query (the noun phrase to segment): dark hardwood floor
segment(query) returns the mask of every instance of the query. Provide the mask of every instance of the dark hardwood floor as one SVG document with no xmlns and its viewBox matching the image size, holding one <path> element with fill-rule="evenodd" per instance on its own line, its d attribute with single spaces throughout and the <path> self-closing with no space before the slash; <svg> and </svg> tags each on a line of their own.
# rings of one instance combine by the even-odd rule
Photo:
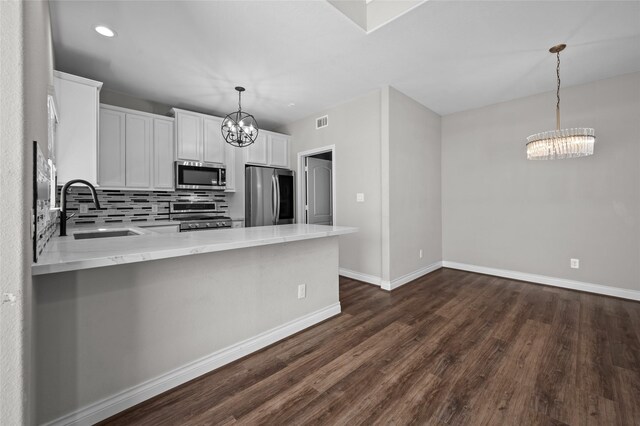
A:
<svg viewBox="0 0 640 426">
<path fill-rule="evenodd" d="M 557 425 L 640 425 L 640 303 L 443 268 L 389 293 L 373 286 L 340 277 L 340 296 L 343 313 L 318 325 L 148 401 L 103 422 L 109 425 L 170 425 L 257 424 L 281 425 L 296 424 L 346 424 Z"/>
</svg>

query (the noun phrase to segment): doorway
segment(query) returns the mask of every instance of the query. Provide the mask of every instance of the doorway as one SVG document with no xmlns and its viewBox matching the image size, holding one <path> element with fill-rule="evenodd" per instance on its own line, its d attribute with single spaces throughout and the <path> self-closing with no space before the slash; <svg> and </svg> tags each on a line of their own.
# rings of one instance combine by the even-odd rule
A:
<svg viewBox="0 0 640 426">
<path fill-rule="evenodd" d="M 335 204 L 336 183 L 335 178 L 335 145 L 324 147 L 298 153 L 298 196 L 299 204 L 298 213 L 299 223 L 326 225 L 332 225 L 336 223 Z"/>
</svg>

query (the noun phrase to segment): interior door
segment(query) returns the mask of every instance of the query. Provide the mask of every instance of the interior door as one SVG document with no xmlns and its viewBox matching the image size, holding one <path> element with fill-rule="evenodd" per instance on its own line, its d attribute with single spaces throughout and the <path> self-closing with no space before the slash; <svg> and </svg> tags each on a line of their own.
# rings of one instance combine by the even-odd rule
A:
<svg viewBox="0 0 640 426">
<path fill-rule="evenodd" d="M 317 159 L 312 157 L 306 157 L 306 183 L 307 205 L 307 223 L 312 224 L 333 225 L 332 184 L 332 162 L 328 160 Z"/>
</svg>

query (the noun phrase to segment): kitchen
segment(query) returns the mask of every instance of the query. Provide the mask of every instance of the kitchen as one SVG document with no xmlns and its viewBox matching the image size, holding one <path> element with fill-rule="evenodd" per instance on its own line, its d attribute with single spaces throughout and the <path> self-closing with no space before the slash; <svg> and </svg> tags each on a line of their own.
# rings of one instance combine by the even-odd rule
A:
<svg viewBox="0 0 640 426">
<path fill-rule="evenodd" d="M 637 119 L 640 112 L 640 2 L 490 2 L 363 1 L 77 2 L 71 1 L 0 2 L 2 158 L 0 196 L 1 231 L 0 424 L 203 424 L 408 423 L 499 424 L 515 419 L 522 423 L 627 424 L 637 417 L 638 377 L 640 274 Z M 542 131 L 560 122 L 578 142 L 555 154 L 585 158 L 530 162 L 555 140 Z"/>
<path fill-rule="evenodd" d="M 174 387 L 339 313 L 338 286 L 338 236 L 358 231 L 354 227 L 295 224 L 294 172 L 289 169 L 289 136 L 243 124 L 249 120 L 243 111 L 224 118 L 173 108 L 164 116 L 99 103 L 101 83 L 55 70 L 55 116 L 52 149 L 56 163 L 51 181 L 57 190 L 44 191 L 34 208 L 45 206 L 42 218 L 56 212 L 45 207 L 59 207 L 59 231 L 41 220 L 33 269 L 37 317 L 36 395 L 43 413 L 54 413 L 54 423 L 94 422 L 120 412 L 133 402 L 123 394 L 152 395 L 144 383 L 152 381 L 154 394 Z M 134 345 L 128 353 L 123 344 L 141 333 L 150 336 L 167 333 L 187 338 L 158 339 L 154 345 Z M 83 341 L 83 357 L 67 358 L 68 348 Z M 111 370 L 111 387 L 93 373 Z M 86 407 L 79 413 L 63 415 L 79 403 Z M 155 366 L 149 360 L 173 353 Z M 119 336 L 114 345 L 105 345 L 116 332 Z M 64 384 L 77 375 L 74 388 Z M 123 358 L 136 369 L 122 368 Z M 167 381 L 167 366 L 174 366 Z M 78 365 L 87 365 L 84 372 L 78 371 Z M 229 211 L 243 212 L 232 218 Z M 118 350 L 108 356 L 108 347 Z M 216 324 L 214 334 L 208 324 Z M 84 391 L 76 395 L 77 385 Z"/>
</svg>

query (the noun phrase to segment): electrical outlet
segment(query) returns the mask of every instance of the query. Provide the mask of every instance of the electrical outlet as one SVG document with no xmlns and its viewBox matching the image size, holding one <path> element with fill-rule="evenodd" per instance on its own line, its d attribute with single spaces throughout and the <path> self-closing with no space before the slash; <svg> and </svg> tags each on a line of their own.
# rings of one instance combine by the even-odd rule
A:
<svg viewBox="0 0 640 426">
<path fill-rule="evenodd" d="M 302 299 L 306 297 L 306 284 L 302 284 L 298 286 L 298 299 Z"/>
<path fill-rule="evenodd" d="M 88 205 L 85 204 L 81 204 L 79 209 L 79 213 L 81 214 L 85 214 L 88 213 Z"/>
<path fill-rule="evenodd" d="M 419 251 L 419 258 L 422 259 L 423 257 L 423 251 L 421 248 Z"/>
<path fill-rule="evenodd" d="M 570 261 L 570 264 L 571 268 L 575 269 L 579 269 L 580 265 L 579 264 L 579 259 L 573 259 L 573 257 Z"/>
<path fill-rule="evenodd" d="M 158 211 L 158 205 L 156 204 L 152 204 L 151 208 L 151 212 L 153 213 L 157 213 Z"/>
<path fill-rule="evenodd" d="M 356 201 L 359 202 L 364 202 L 365 200 L 364 193 L 357 193 L 356 196 Z"/>
</svg>

